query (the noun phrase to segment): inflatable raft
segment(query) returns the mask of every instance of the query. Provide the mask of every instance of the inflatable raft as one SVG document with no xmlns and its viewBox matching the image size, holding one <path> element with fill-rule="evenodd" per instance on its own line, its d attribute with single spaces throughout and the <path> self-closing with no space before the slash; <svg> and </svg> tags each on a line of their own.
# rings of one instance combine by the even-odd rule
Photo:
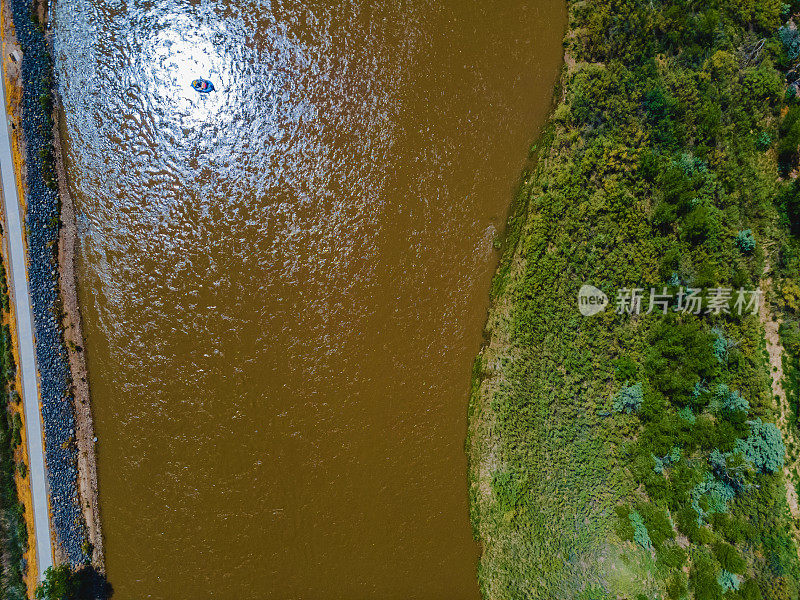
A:
<svg viewBox="0 0 800 600">
<path fill-rule="evenodd" d="M 213 83 L 204 79 L 200 78 L 192 81 L 192 85 L 193 89 L 200 93 L 209 93 L 216 90 Z"/>
</svg>

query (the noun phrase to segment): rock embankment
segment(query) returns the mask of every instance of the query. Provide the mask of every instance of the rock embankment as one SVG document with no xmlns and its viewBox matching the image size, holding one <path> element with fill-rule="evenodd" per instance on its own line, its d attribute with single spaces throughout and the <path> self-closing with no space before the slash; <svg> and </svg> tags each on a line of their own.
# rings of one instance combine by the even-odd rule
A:
<svg viewBox="0 0 800 600">
<path fill-rule="evenodd" d="M 36 340 L 36 350 L 41 379 L 42 412 L 45 434 L 45 454 L 51 500 L 52 522 L 58 546 L 66 561 L 76 566 L 86 563 L 89 559 L 86 527 L 80 507 L 77 482 L 77 448 L 75 442 L 76 420 L 70 389 L 70 375 L 67 350 L 63 340 L 56 251 L 59 231 L 60 207 L 52 156 L 52 59 L 47 49 L 43 29 L 34 21 L 30 2 L 23 0 L 11 0 L 14 28 L 23 53 L 21 69 L 23 90 L 21 123 L 25 140 L 26 221 L 29 258 L 29 272 Z"/>
</svg>

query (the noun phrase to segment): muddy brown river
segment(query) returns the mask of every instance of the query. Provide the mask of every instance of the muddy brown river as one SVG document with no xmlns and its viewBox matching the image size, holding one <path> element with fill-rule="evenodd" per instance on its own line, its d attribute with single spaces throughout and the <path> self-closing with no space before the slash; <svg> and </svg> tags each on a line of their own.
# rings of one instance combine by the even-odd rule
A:
<svg viewBox="0 0 800 600">
<path fill-rule="evenodd" d="M 565 11 L 562 0 L 481 0 L 354 2 L 240 0 L 58 0 L 54 45 L 66 117 L 67 164 L 79 216 L 80 245 L 79 278 L 98 445 L 100 494 L 108 573 L 117 600 L 281 599 L 314 600 L 473 600 L 479 597 L 476 573 L 478 551 L 469 527 L 465 443 L 471 364 L 480 344 L 499 235 L 530 145 L 546 116 L 561 61 Z M 189 85 L 196 76 L 211 80 L 218 91 L 201 96 Z"/>
</svg>

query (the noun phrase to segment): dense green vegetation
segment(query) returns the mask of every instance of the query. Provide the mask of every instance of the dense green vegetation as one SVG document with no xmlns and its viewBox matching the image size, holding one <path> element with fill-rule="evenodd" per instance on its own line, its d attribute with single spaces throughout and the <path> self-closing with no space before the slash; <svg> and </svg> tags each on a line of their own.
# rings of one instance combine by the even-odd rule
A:
<svg viewBox="0 0 800 600">
<path fill-rule="evenodd" d="M 68 565 L 60 565 L 48 568 L 45 574 L 45 578 L 36 589 L 34 595 L 37 600 L 104 600 L 113 596 L 113 590 L 106 580 L 104 575 L 96 571 L 91 565 L 88 564 L 75 572 Z"/>
<path fill-rule="evenodd" d="M 800 573 L 783 472 L 787 456 L 782 433 L 777 427 L 762 323 L 745 302 L 739 315 L 736 289 L 758 289 L 765 272 L 776 275 L 797 316 L 800 219 L 800 185 L 791 180 L 800 158 L 800 103 L 791 84 L 800 50 L 800 34 L 787 22 L 800 5 L 768 0 L 586 0 L 570 2 L 570 23 L 566 44 L 571 60 L 563 75 L 563 96 L 538 147 L 538 165 L 526 178 L 510 223 L 504 255 L 494 283 L 487 344 L 476 362 L 470 417 L 471 504 L 474 529 L 483 546 L 479 577 L 485 598 L 775 599 L 798 598 Z M 613 300 L 610 310 L 585 318 L 577 310 L 577 292 L 585 282 L 603 290 Z M 641 310 L 614 311 L 619 289 L 644 288 Z M 783 338 L 800 349 L 799 317 L 785 325 Z M 651 287 L 670 296 L 667 316 L 657 303 L 649 315 Z M 731 300 L 713 309 L 714 289 L 733 289 Z M 703 300 L 702 311 L 686 310 L 692 291 Z"/>
<path fill-rule="evenodd" d="M 71 570 L 68 565 L 61 565 L 48 568 L 45 574 L 45 578 L 37 588 L 35 594 L 36 600 L 71 600 L 75 598 L 77 593 L 78 585 L 75 574 Z"/>
<path fill-rule="evenodd" d="M 28 537 L 23 505 L 19 501 L 15 477 L 17 471 L 24 477 L 28 473 L 24 463 L 15 461 L 15 451 L 21 443 L 21 432 L 22 424 L 19 412 L 19 396 L 15 389 L 16 366 L 13 357 L 10 327 L 6 324 L 0 328 L 0 409 L 3 413 L 0 417 L 0 557 L 0 598 L 11 600 L 20 600 L 28 597 L 24 577 L 27 565 L 23 555 L 27 548 Z M 5 269 L 0 262 L 0 311 L 7 319 L 9 303 Z"/>
</svg>

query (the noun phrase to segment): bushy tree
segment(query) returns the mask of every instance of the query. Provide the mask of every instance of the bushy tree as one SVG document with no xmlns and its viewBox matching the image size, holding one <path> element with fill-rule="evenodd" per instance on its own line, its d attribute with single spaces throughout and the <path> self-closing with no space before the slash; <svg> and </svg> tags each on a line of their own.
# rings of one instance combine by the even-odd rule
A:
<svg viewBox="0 0 800 600">
<path fill-rule="evenodd" d="M 715 393 L 714 402 L 714 407 L 725 415 L 745 414 L 750 410 L 749 402 L 737 391 L 731 391 L 726 384 L 719 384 Z"/>
<path fill-rule="evenodd" d="M 613 407 L 615 412 L 624 412 L 629 414 L 638 410 L 641 406 L 643 399 L 643 390 L 642 383 L 641 382 L 630 386 L 623 386 L 614 398 L 614 403 Z"/>
<path fill-rule="evenodd" d="M 651 453 L 651 456 L 654 462 L 654 466 L 653 468 L 655 473 L 659 474 L 663 474 L 665 470 L 664 460 Z"/>
<path fill-rule="evenodd" d="M 739 576 L 723 569 L 716 579 L 724 594 L 732 590 L 738 590 L 741 583 Z"/>
<path fill-rule="evenodd" d="M 712 345 L 713 352 L 715 357 L 719 363 L 723 364 L 727 363 L 729 354 L 729 345 L 728 340 L 723 336 L 721 335 L 715 339 Z"/>
<path fill-rule="evenodd" d="M 749 402 L 744 398 L 741 395 L 738 391 L 731 391 L 725 399 L 722 407 L 724 412 L 733 413 L 747 413 L 749 410 Z"/>
<path fill-rule="evenodd" d="M 645 549 L 652 549 L 652 543 L 647 528 L 641 515 L 637 511 L 633 510 L 629 514 L 630 522 L 634 530 L 634 541 Z"/>
<path fill-rule="evenodd" d="M 680 461 L 682 453 L 680 447 L 673 447 L 670 453 L 663 457 L 659 457 L 651 453 L 651 456 L 654 462 L 654 471 L 658 474 L 663 474 L 665 470 L 675 465 Z"/>
<path fill-rule="evenodd" d="M 682 320 L 672 315 L 668 315 L 654 327 L 650 338 L 651 344 L 645 365 L 652 386 L 674 402 L 685 404 L 690 397 L 698 380 L 710 380 L 716 373 L 719 365 L 712 351 L 712 337 L 708 332 L 703 330 L 702 324 L 694 319 Z"/>
<path fill-rule="evenodd" d="M 78 589 L 78 581 L 68 565 L 58 565 L 60 566 L 50 567 L 45 571 L 45 579 L 37 588 L 35 592 L 35 598 L 38 600 L 73 600 L 76 596 Z"/>
<path fill-rule="evenodd" d="M 798 157 L 798 147 L 800 147 L 800 107 L 794 105 L 784 118 L 779 128 L 780 137 L 777 148 L 779 157 L 780 166 L 782 173 L 786 174 L 790 171 L 797 165 Z"/>
<path fill-rule="evenodd" d="M 758 67 L 746 69 L 744 71 L 741 85 L 747 99 L 747 104 L 750 109 L 757 110 L 760 108 L 755 102 L 766 100 L 770 98 L 779 98 L 783 93 L 783 87 L 782 78 L 770 60 L 762 60 Z"/>
<path fill-rule="evenodd" d="M 680 418 L 686 421 L 690 424 L 694 424 L 696 422 L 696 418 L 690 406 L 686 406 L 679 411 Z"/>
<path fill-rule="evenodd" d="M 705 524 L 705 519 L 715 513 L 728 513 L 728 502 L 732 500 L 735 496 L 735 490 L 727 483 L 719 480 L 709 473 L 706 473 L 704 480 L 690 491 L 691 506 L 698 516 L 697 521 L 700 526 Z"/>
<path fill-rule="evenodd" d="M 709 464 L 715 476 L 733 489 L 735 493 L 739 493 L 748 487 L 746 476 L 749 469 L 749 464 L 740 451 L 726 453 L 722 453 L 718 449 L 714 449 L 710 454 L 709 459 Z"/>
<path fill-rule="evenodd" d="M 694 244 L 699 244 L 708 241 L 714 241 L 718 235 L 719 227 L 717 210 L 712 207 L 703 205 L 699 205 L 689 212 L 689 214 L 685 217 L 682 232 L 684 239 Z"/>
<path fill-rule="evenodd" d="M 732 78 L 733 74 L 738 72 L 738 59 L 729 52 L 722 50 L 717 50 L 708 60 L 705 66 L 705 70 L 709 72 L 716 81 L 721 82 L 727 82 Z"/>
<path fill-rule="evenodd" d="M 757 148 L 761 151 L 766 151 L 771 147 L 772 143 L 772 136 L 768 132 L 764 131 L 757 136 L 756 140 L 756 144 Z"/>
<path fill-rule="evenodd" d="M 777 26 L 779 22 L 783 0 L 732 0 L 727 3 L 729 8 L 733 13 L 742 23 L 750 26 L 755 25 L 763 29 L 770 29 Z"/>
<path fill-rule="evenodd" d="M 746 229 L 747 230 L 740 231 L 737 236 L 735 242 L 736 245 L 743 254 L 751 254 L 755 248 L 756 244 L 755 238 L 753 237 L 752 230 Z"/>
<path fill-rule="evenodd" d="M 702 394 L 708 392 L 708 389 L 705 387 L 704 382 L 696 382 L 692 392 L 692 396 L 696 404 L 698 403 L 698 400 Z"/>
<path fill-rule="evenodd" d="M 773 423 L 763 423 L 760 418 L 749 422 L 750 428 L 750 436 L 744 440 L 737 440 L 736 447 L 753 466 L 761 472 L 772 473 L 778 470 L 783 466 L 785 458 L 785 447 L 779 430 Z"/>
<path fill-rule="evenodd" d="M 787 54 L 790 60 L 796 60 L 800 55 L 800 33 L 797 28 L 798 27 L 788 24 L 780 28 L 779 33 L 780 38 L 787 52 Z"/>
</svg>

